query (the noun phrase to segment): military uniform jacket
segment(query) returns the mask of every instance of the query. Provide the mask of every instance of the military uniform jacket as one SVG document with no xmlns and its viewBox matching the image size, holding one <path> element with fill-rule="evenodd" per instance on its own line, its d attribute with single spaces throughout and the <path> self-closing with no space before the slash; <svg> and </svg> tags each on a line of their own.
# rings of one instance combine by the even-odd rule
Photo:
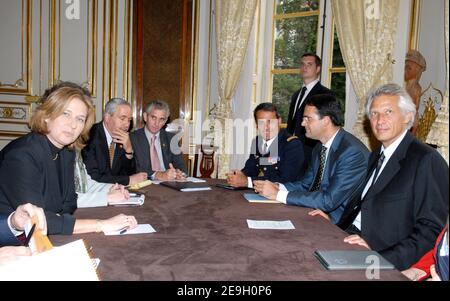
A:
<svg viewBox="0 0 450 301">
<path fill-rule="evenodd" d="M 284 130 L 279 132 L 277 137 L 270 146 L 267 154 L 261 154 L 263 139 L 258 136 L 253 140 L 252 145 L 251 153 L 242 171 L 247 177 L 251 177 L 254 180 L 268 180 L 274 182 L 284 183 L 296 180 L 304 174 L 303 166 L 304 160 L 303 146 L 300 140 L 296 136 L 291 136 Z"/>
</svg>

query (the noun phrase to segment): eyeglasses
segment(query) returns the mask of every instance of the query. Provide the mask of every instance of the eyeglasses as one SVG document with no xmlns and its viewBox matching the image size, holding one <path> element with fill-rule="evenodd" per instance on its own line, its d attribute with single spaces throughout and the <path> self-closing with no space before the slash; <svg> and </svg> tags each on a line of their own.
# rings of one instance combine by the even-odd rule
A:
<svg viewBox="0 0 450 301">
<path fill-rule="evenodd" d="M 303 116 L 302 121 L 306 123 L 309 123 L 314 120 L 321 120 L 321 118 L 315 118 L 308 116 Z"/>
</svg>

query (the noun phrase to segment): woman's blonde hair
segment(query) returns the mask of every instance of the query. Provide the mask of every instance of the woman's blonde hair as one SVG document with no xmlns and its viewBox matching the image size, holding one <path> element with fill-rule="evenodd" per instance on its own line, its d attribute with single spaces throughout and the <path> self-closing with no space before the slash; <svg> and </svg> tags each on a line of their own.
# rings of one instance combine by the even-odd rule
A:
<svg viewBox="0 0 450 301">
<path fill-rule="evenodd" d="M 62 82 L 46 90 L 41 99 L 42 104 L 37 108 L 32 117 L 29 125 L 32 131 L 45 135 L 49 133 L 49 132 L 45 119 L 54 119 L 63 114 L 73 99 L 78 98 L 85 104 L 88 110 L 85 124 L 80 136 L 68 147 L 76 150 L 80 150 L 85 146 L 87 141 L 89 138 L 89 132 L 95 120 L 94 108 L 88 91 L 76 84 L 69 82 Z"/>
</svg>

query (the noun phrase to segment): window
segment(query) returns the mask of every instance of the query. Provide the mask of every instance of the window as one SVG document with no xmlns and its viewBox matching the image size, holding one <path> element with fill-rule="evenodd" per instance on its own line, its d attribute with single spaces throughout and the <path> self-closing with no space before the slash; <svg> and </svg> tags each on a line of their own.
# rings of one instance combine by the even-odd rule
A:
<svg viewBox="0 0 450 301">
<path fill-rule="evenodd" d="M 346 85 L 346 70 L 334 24 L 329 0 L 317 0 L 313 1 L 301 0 L 273 0 L 274 4 L 273 25 L 273 62 L 271 70 L 272 102 L 278 107 L 284 123 L 287 119 L 291 97 L 303 84 L 300 76 L 299 63 L 302 55 L 307 52 L 323 54 L 322 61 L 322 83 L 327 86 L 335 92 L 343 110 L 345 113 Z M 321 36 L 323 28 L 319 28 L 322 22 L 322 13 L 319 9 L 326 9 L 325 13 L 326 17 L 323 44 Z"/>
<path fill-rule="evenodd" d="M 274 0 L 274 18 L 273 16 L 274 46 L 273 63 L 271 71 L 272 79 L 272 101 L 278 108 L 284 122 L 287 121 L 290 99 L 293 93 L 300 88 L 302 83 L 299 73 L 299 64 L 302 54 L 309 52 L 316 53 L 319 21 L 319 0 L 308 1 L 306 0 Z"/>
<path fill-rule="evenodd" d="M 331 52 L 331 57 L 329 71 L 329 86 L 332 91 L 334 91 L 344 113 L 345 113 L 346 86 L 346 70 L 344 62 L 340 48 L 339 42 L 337 34 L 335 30 L 334 21 L 332 27 L 332 33 Z"/>
</svg>

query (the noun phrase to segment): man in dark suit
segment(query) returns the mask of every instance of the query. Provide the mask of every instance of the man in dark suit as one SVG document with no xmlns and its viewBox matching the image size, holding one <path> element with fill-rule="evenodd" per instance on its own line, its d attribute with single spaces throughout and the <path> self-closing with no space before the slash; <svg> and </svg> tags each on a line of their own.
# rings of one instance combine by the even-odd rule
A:
<svg viewBox="0 0 450 301">
<path fill-rule="evenodd" d="M 94 125 L 90 132 L 90 138 L 87 146 L 83 149 L 82 154 L 87 171 L 92 178 L 98 182 L 111 183 L 118 183 L 123 185 L 134 184 L 141 182 L 147 179 L 147 174 L 143 173 L 136 173 L 136 169 L 133 154 L 133 149 L 130 141 L 128 132 L 132 118 L 132 113 L 130 104 L 125 100 L 118 98 L 112 98 L 106 105 L 102 121 Z"/>
<path fill-rule="evenodd" d="M 303 82 L 302 88 L 295 92 L 291 98 L 287 124 L 287 131 L 296 136 L 301 140 L 304 146 L 305 158 L 305 162 L 306 166 L 310 163 L 312 150 L 318 141 L 313 139 L 308 138 L 305 134 L 305 127 L 301 124 L 306 102 L 311 96 L 319 94 L 328 94 L 335 95 L 332 91 L 325 87 L 320 83 L 319 78 L 321 71 L 321 61 L 320 57 L 312 53 L 306 53 L 302 55 L 300 66 L 300 72 Z"/>
<path fill-rule="evenodd" d="M 276 181 L 282 183 L 293 181 L 303 174 L 303 151 L 302 144 L 298 138 L 290 135 L 285 131 L 280 131 L 281 118 L 276 107 L 271 103 L 260 103 L 254 110 L 254 118 L 257 125 L 258 135 L 252 142 L 251 154 L 246 162 L 245 167 L 241 170 L 235 170 L 227 174 L 228 184 L 235 187 L 253 187 L 252 181 L 257 180 L 265 180 Z"/>
<path fill-rule="evenodd" d="M 143 128 L 131 133 L 130 137 L 134 152 L 136 163 L 136 167 L 138 171 L 147 173 L 152 180 L 158 180 L 163 181 L 179 179 L 184 179 L 187 175 L 187 168 L 183 160 L 181 152 L 178 145 L 178 141 L 172 141 L 175 135 L 163 129 L 170 115 L 170 110 L 168 105 L 165 101 L 159 100 L 148 103 L 144 110 L 143 117 L 146 124 Z"/>
<path fill-rule="evenodd" d="M 358 139 L 341 128 L 343 121 L 342 112 L 338 102 L 334 96 L 325 94 L 311 96 L 306 103 L 302 124 L 305 128 L 307 137 L 320 141 L 312 151 L 312 161 L 305 175 L 299 181 L 287 183 L 283 185 L 266 181 L 255 181 L 255 191 L 268 198 L 290 205 L 294 205 L 320 209 L 330 215 L 333 223 L 337 222 L 341 216 L 346 205 L 364 181 L 369 151 Z"/>
<path fill-rule="evenodd" d="M 428 250 L 432 249 L 438 235 L 444 226 L 448 212 L 449 188 L 448 165 L 437 151 L 419 141 L 408 131 L 414 123 L 416 108 L 410 97 L 403 88 L 395 84 L 387 84 L 372 90 L 367 96 L 366 112 L 369 117 L 373 134 L 382 145 L 371 154 L 369 161 L 369 168 L 362 193 L 352 200 L 346 208 L 338 225 L 353 235 L 346 237 L 345 241 L 351 244 L 358 244 L 377 251 L 399 270 L 405 270 L 420 259 Z"/>
</svg>

